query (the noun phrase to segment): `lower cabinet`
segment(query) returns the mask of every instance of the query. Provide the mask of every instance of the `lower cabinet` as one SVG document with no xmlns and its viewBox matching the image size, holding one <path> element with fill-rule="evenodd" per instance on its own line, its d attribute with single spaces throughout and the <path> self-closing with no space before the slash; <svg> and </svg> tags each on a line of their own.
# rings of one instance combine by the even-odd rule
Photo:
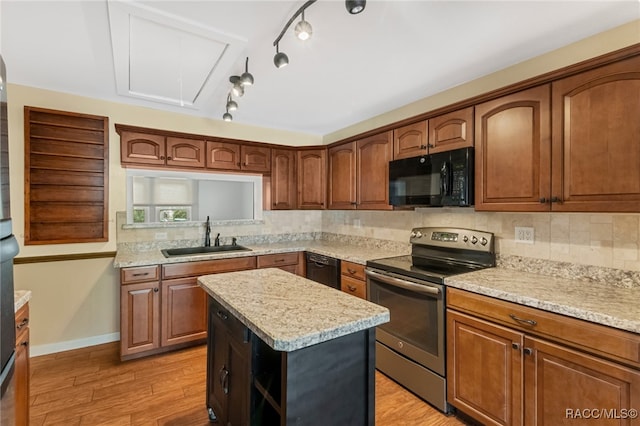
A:
<svg viewBox="0 0 640 426">
<path fill-rule="evenodd" d="M 541 311 L 537 314 L 535 309 L 524 309 L 518 305 L 476 295 L 468 297 L 463 291 L 448 288 L 447 331 L 447 352 L 448 402 L 466 414 L 487 425 L 551 425 L 580 422 L 589 416 L 599 416 L 597 424 L 640 424 L 639 420 L 627 415 L 640 405 L 640 336 L 579 320 Z M 577 340 L 592 341 L 592 349 Z M 629 361 L 613 360 L 609 357 L 625 358 Z M 576 329 L 580 335 L 573 338 Z M 609 351 L 610 356 L 599 353 Z M 553 323 L 559 320 L 564 326 Z"/>
<path fill-rule="evenodd" d="M 29 366 L 29 308 L 28 303 L 20 308 L 16 313 L 15 318 L 16 328 L 15 377 L 15 389 L 16 399 L 15 414 L 16 412 L 15 425 L 28 426 L 29 422 L 29 379 L 30 375 Z"/>
<path fill-rule="evenodd" d="M 304 265 L 304 252 L 292 252 L 288 253 L 281 253 L 265 255 L 261 255 L 257 257 L 257 268 L 268 268 L 275 267 L 300 276 L 305 276 Z"/>
<path fill-rule="evenodd" d="M 346 261 L 341 261 L 341 291 L 348 293 L 366 300 L 367 299 L 366 284 L 366 279 L 364 269 L 364 265 L 354 263 Z"/>
<path fill-rule="evenodd" d="M 256 268 L 256 256 L 166 264 L 161 266 L 149 266 L 125 268 L 121 269 L 121 358 L 125 360 L 153 354 L 205 342 L 207 335 L 207 294 L 197 285 L 197 277 L 209 274 L 251 269 Z"/>
</svg>

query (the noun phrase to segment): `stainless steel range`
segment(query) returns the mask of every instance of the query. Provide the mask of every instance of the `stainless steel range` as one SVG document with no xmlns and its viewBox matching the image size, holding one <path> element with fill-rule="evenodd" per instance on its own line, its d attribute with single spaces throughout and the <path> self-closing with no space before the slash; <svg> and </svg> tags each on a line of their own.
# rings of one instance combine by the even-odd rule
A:
<svg viewBox="0 0 640 426">
<path fill-rule="evenodd" d="M 412 247 L 411 255 L 386 258 L 368 261 L 366 271 L 367 278 L 368 300 L 390 309 L 391 321 L 378 327 L 376 333 L 376 367 L 381 371 L 434 406 L 446 413 L 450 411 L 446 398 L 445 291 L 444 279 L 449 276 L 495 266 L 494 237 L 492 233 L 460 228 L 413 228 L 410 239 Z"/>
</svg>

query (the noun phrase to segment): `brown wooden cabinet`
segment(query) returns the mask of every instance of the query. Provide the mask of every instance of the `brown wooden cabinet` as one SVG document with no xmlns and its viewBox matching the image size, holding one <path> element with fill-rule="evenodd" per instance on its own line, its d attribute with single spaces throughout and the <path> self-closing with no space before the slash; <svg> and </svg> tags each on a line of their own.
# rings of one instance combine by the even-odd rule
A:
<svg viewBox="0 0 640 426">
<path fill-rule="evenodd" d="M 475 107 L 475 210 L 538 211 L 549 211 L 549 206 L 540 200 L 549 200 L 550 182 L 550 85 L 543 85 L 486 102 Z"/>
<path fill-rule="evenodd" d="M 326 206 L 326 157 L 327 152 L 325 148 L 320 148 L 316 149 L 299 149 L 297 152 L 297 209 L 324 209 Z"/>
<path fill-rule="evenodd" d="M 212 141 L 208 140 L 206 143 L 206 168 L 211 169 L 225 170 L 248 171 L 266 173 L 271 172 L 271 148 L 251 145 L 246 145 L 224 141 Z"/>
<path fill-rule="evenodd" d="M 296 151 L 291 149 L 271 149 L 272 158 L 271 162 L 272 166 L 271 181 L 271 209 L 278 210 L 296 209 L 297 190 L 296 185 Z"/>
<path fill-rule="evenodd" d="M 392 158 L 393 152 L 392 131 L 374 135 L 357 141 L 331 147 L 328 152 L 328 175 L 329 182 L 328 199 L 328 209 L 357 209 L 390 210 L 388 186 L 388 163 Z"/>
<path fill-rule="evenodd" d="M 304 266 L 304 252 L 293 252 L 289 253 L 280 253 L 265 255 L 261 255 L 257 257 L 257 268 L 268 268 L 275 267 L 300 276 L 304 276 L 305 274 L 303 264 Z"/>
<path fill-rule="evenodd" d="M 16 398 L 15 413 L 15 425 L 29 426 L 29 384 L 30 380 L 29 357 L 29 339 L 30 335 L 29 326 L 29 307 L 27 302 L 15 313 L 16 333 L 15 372 L 15 394 Z"/>
<path fill-rule="evenodd" d="M 367 299 L 366 284 L 366 278 L 363 265 L 343 260 L 340 264 L 341 266 L 341 290 L 347 293 L 366 300 Z"/>
<path fill-rule="evenodd" d="M 205 342 L 207 327 L 207 294 L 197 283 L 197 277 L 208 274 L 256 268 L 256 256 L 167 264 L 160 266 L 149 266 L 121 268 L 121 359 L 131 359 Z"/>
<path fill-rule="evenodd" d="M 428 138 L 428 129 L 429 123 L 427 119 L 419 122 L 400 127 L 393 130 L 393 159 L 397 159 L 408 158 L 416 156 L 425 155 L 428 153 L 428 148 L 427 144 Z"/>
<path fill-rule="evenodd" d="M 184 168 L 204 168 L 205 164 L 205 144 L 204 140 L 173 137 L 167 137 L 156 134 L 127 131 L 121 131 L 121 163 L 126 165 L 129 164 L 163 166 L 170 166 Z"/>
<path fill-rule="evenodd" d="M 467 108 L 455 111 L 438 116 L 429 119 L 428 127 L 429 131 L 428 144 L 428 153 L 435 153 L 474 146 L 474 107 Z"/>
<path fill-rule="evenodd" d="M 640 336 L 635 334 L 455 289 L 447 288 L 447 349 L 448 403 L 486 425 L 514 425 L 563 424 L 576 409 L 605 409 L 621 413 L 640 405 Z M 637 424 L 638 419 L 629 419 L 631 424 Z"/>
<path fill-rule="evenodd" d="M 553 82 L 551 94 L 552 100 L 552 170 L 551 209 L 555 211 L 616 211 L 637 212 L 640 208 L 640 55 L 632 58 L 584 72 Z"/>
</svg>

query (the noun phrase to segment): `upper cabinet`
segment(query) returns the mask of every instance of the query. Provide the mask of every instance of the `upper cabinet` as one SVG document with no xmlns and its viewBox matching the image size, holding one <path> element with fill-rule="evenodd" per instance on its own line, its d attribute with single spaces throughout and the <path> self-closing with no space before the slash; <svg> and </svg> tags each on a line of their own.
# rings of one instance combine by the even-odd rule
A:
<svg viewBox="0 0 640 426">
<path fill-rule="evenodd" d="M 161 166 L 165 165 L 178 167 L 197 168 L 204 168 L 205 162 L 204 152 L 205 144 L 204 140 L 170 137 L 166 137 L 161 135 L 124 131 L 121 134 L 121 163 L 126 164 L 153 165 Z"/>
<path fill-rule="evenodd" d="M 548 205 L 541 201 L 549 198 L 550 184 L 550 85 L 544 85 L 488 101 L 475 107 L 475 210 L 536 211 L 548 211 Z"/>
<path fill-rule="evenodd" d="M 271 171 L 271 148 L 249 145 L 244 145 L 233 143 L 223 142 L 207 141 L 206 146 L 207 158 L 206 163 L 206 167 L 210 169 L 248 171 L 267 173 Z"/>
<path fill-rule="evenodd" d="M 334 146 L 328 150 L 328 178 L 329 182 L 328 197 L 328 209 L 383 209 L 388 210 L 392 208 L 389 204 L 388 181 L 388 163 L 393 157 L 393 132 L 389 131 L 365 138 L 358 141 Z"/>
<path fill-rule="evenodd" d="M 428 126 L 429 130 L 428 145 L 428 153 L 435 153 L 474 146 L 474 107 L 469 107 L 464 109 L 455 111 L 435 117 L 429 119 Z"/>
<path fill-rule="evenodd" d="M 476 153 L 476 210 L 515 211 L 623 212 L 640 210 L 640 116 L 640 56 L 628 59 L 582 72 L 547 84 L 492 100 L 476 106 L 475 113 Z"/>
<path fill-rule="evenodd" d="M 297 153 L 297 209 L 324 209 L 326 201 L 326 164 L 327 150 L 324 148 L 316 149 L 300 149 Z"/>
<path fill-rule="evenodd" d="M 272 156 L 271 195 L 272 209 L 284 210 L 285 209 L 296 209 L 296 151 L 292 149 L 272 149 Z"/>
<path fill-rule="evenodd" d="M 615 212 L 640 211 L 640 56 L 632 58 L 558 80 L 552 84 L 552 178 L 551 205 L 553 211 L 606 211 Z"/>
<path fill-rule="evenodd" d="M 427 154 L 428 123 L 427 119 L 419 122 L 407 125 L 393 130 L 393 159 L 397 159 L 408 158 Z"/>
</svg>

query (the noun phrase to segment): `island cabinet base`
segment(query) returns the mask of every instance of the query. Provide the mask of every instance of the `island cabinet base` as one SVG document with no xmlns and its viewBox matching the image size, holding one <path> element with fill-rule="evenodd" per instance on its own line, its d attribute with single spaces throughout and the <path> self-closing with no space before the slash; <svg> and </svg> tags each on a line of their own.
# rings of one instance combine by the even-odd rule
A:
<svg viewBox="0 0 640 426">
<path fill-rule="evenodd" d="M 225 426 L 290 425 L 321 426 L 330 425 L 375 425 L 375 328 L 370 328 L 289 352 L 274 350 L 257 336 L 253 334 L 216 301 L 210 297 L 209 315 L 210 319 L 208 356 L 207 403 L 211 420 Z"/>
</svg>

